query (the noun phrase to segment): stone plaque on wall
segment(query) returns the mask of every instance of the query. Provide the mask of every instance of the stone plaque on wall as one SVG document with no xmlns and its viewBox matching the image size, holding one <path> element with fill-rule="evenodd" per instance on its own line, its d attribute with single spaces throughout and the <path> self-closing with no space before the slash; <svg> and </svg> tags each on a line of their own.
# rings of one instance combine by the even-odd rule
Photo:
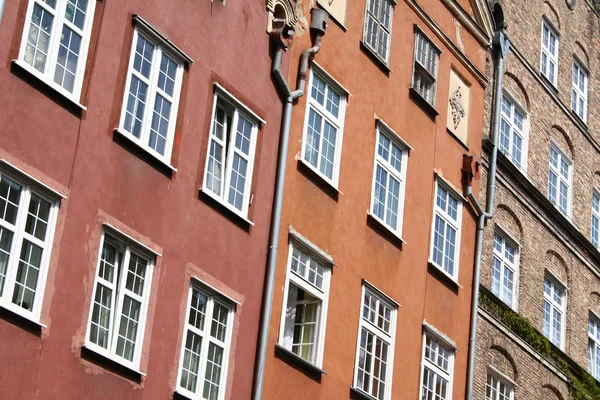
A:
<svg viewBox="0 0 600 400">
<path fill-rule="evenodd" d="M 345 26 L 346 22 L 346 18 L 347 0 L 317 0 L 317 3 L 330 14 L 331 17 L 341 24 Z"/>
<path fill-rule="evenodd" d="M 453 70 L 451 70 L 450 77 L 450 82 L 447 119 L 447 129 L 466 145 L 468 137 L 470 98 L 470 89 L 466 82 Z"/>
</svg>

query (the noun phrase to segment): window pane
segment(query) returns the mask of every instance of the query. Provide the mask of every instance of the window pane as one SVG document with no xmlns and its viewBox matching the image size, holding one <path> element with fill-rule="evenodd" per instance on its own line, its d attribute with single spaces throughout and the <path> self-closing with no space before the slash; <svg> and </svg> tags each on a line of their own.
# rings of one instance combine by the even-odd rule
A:
<svg viewBox="0 0 600 400">
<path fill-rule="evenodd" d="M 79 28 L 83 30 L 86 12 L 88 0 L 68 0 L 65 13 L 65 19 L 72 23 Z"/>
<path fill-rule="evenodd" d="M 206 310 L 207 297 L 198 291 L 193 289 L 192 296 L 189 314 L 189 318 L 188 323 L 198 329 L 203 330 Z"/>
<path fill-rule="evenodd" d="M 125 118 L 124 129 L 134 135 L 135 137 L 140 138 L 143 118 L 145 109 L 148 86 L 137 78 L 136 76 L 132 76 L 130 85 Z"/>
<path fill-rule="evenodd" d="M 182 369 L 181 374 L 180 386 L 194 393 L 196 392 L 200 362 L 200 358 L 202 339 L 200 336 L 188 330 L 186 339 Z"/>
<path fill-rule="evenodd" d="M 152 60 L 154 51 L 154 45 L 149 42 L 143 37 L 139 34 L 134 57 L 134 62 L 133 66 L 136 71 L 146 78 L 149 78 L 152 64 Z"/>
<path fill-rule="evenodd" d="M 21 186 L 4 177 L 0 178 L 0 218 L 11 224 L 15 225 L 22 190 Z"/>
<path fill-rule="evenodd" d="M 214 305 L 211 329 L 211 336 L 223 342 L 225 341 L 225 336 L 227 323 L 228 309 L 221 305 L 215 303 Z"/>
<path fill-rule="evenodd" d="M 322 117 L 318 114 L 311 108 L 309 111 L 309 116 L 307 132 L 307 137 L 305 147 L 305 160 L 315 167 L 317 166 L 319 150 L 320 150 L 320 141 L 322 121 Z"/>
<path fill-rule="evenodd" d="M 33 66 L 34 68 L 43 73 L 45 69 L 47 56 L 49 48 L 50 38 L 52 31 L 54 16 L 38 4 L 34 3 L 25 50 L 24 58 L 25 62 Z"/>
<path fill-rule="evenodd" d="M 94 343 L 106 349 L 108 348 L 109 342 L 109 333 L 112 310 L 112 290 L 98 283 L 96 289 L 91 320 L 89 340 Z"/>
<path fill-rule="evenodd" d="M 204 399 L 217 400 L 218 396 L 223 359 L 223 349 L 213 343 L 210 342 L 208 352 L 208 360 L 207 360 L 205 377 L 203 395 Z"/>
<path fill-rule="evenodd" d="M 128 296 L 124 296 L 122 312 L 120 319 L 120 324 L 118 336 L 116 354 L 130 361 L 133 360 L 140 313 L 141 304 Z"/>
<path fill-rule="evenodd" d="M 133 253 L 131 253 L 126 283 L 126 289 L 131 291 L 139 296 L 143 296 L 144 289 L 144 285 L 147 263 L 147 261 Z"/>
<path fill-rule="evenodd" d="M 41 241 L 45 241 L 47 228 L 49 220 L 49 216 L 51 204 L 35 195 L 32 194 L 31 196 L 25 228 L 26 232 L 34 236 Z"/>
<path fill-rule="evenodd" d="M 242 210 L 244 194 L 244 191 L 246 183 L 247 167 L 248 162 L 235 152 L 233 158 L 230 182 L 230 187 L 228 201 L 229 203 L 239 210 Z"/>
<path fill-rule="evenodd" d="M 32 311 L 33 309 L 39 273 L 40 269 L 43 249 L 25 240 L 23 240 L 18 268 L 12 302 L 17 305 L 27 310 Z"/>
<path fill-rule="evenodd" d="M 387 173 L 378 163 L 376 167 L 375 185 L 374 190 L 373 213 L 379 218 L 383 220 L 384 216 L 387 190 Z"/>
<path fill-rule="evenodd" d="M 168 95 L 173 97 L 174 91 L 175 83 L 177 67 L 177 63 L 170 59 L 170 58 L 163 54 L 161 60 L 159 75 L 158 80 L 158 87 Z"/>
<path fill-rule="evenodd" d="M 81 46 L 82 37 L 71 29 L 66 25 L 64 25 L 62 31 L 55 72 L 54 81 L 68 91 L 73 92 Z"/>
<path fill-rule="evenodd" d="M 164 156 L 168 133 L 171 111 L 171 103 L 159 94 L 156 94 L 156 96 L 153 113 L 148 146 L 160 154 Z"/>
<path fill-rule="evenodd" d="M 321 162 L 320 171 L 326 176 L 331 179 L 333 178 L 333 170 L 335 158 L 335 148 L 337 132 L 336 128 L 328 122 L 326 120 L 325 122 L 323 134 L 323 143 L 321 157 Z"/>
<path fill-rule="evenodd" d="M 12 242 L 13 233 L 3 228 L 0 228 L 0 297 L 3 293 L 4 285 L 6 279 L 7 267 L 9 259 Z"/>
</svg>

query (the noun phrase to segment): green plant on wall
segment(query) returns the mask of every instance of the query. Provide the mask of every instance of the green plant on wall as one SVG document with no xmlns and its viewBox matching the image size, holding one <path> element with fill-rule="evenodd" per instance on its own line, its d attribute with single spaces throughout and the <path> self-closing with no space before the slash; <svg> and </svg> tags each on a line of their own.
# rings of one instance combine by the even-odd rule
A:
<svg viewBox="0 0 600 400">
<path fill-rule="evenodd" d="M 480 293 L 480 305 L 504 324 L 510 330 L 522 339 L 532 347 L 542 356 L 548 360 L 553 364 L 563 373 L 568 377 L 570 388 L 570 398 L 574 400 L 600 400 L 600 383 L 586 371 L 577 365 L 563 354 L 554 350 L 549 340 L 545 337 L 532 325 L 528 319 L 520 315 L 509 308 L 501 304 L 489 294 L 482 291 Z"/>
</svg>

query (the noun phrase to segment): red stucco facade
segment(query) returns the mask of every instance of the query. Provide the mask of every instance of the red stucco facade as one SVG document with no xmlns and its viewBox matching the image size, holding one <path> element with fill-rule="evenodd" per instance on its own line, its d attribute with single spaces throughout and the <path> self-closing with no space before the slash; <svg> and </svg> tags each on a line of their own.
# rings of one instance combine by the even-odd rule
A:
<svg viewBox="0 0 600 400">
<path fill-rule="evenodd" d="M 436 173 L 462 193 L 461 167 L 464 154 L 480 153 L 483 116 L 483 97 L 487 82 L 483 76 L 485 72 L 486 44 L 459 22 L 458 18 L 444 2 L 429 0 L 415 2 L 400 0 L 394 7 L 390 59 L 386 68 L 376 61 L 362 43 L 366 1 L 348 1 L 345 24 L 330 20 L 321 49 L 314 59 L 325 72 L 349 93 L 345 112 L 339 181 L 336 189 L 307 170 L 301 162 L 307 95 L 300 99 L 293 112 L 282 221 L 265 382 L 265 399 L 339 399 L 354 398 L 352 392 L 361 309 L 361 281 L 366 280 L 398 303 L 393 372 L 391 399 L 420 399 L 424 320 L 456 343 L 452 393 L 452 399 L 464 399 L 465 393 L 473 269 L 476 216 L 468 202 L 463 203 L 459 273 L 455 283 L 429 265 Z M 281 320 L 289 255 L 289 225 L 333 259 L 323 353 L 322 372 L 304 366 L 275 348 L 282 340 Z M 411 147 L 408 157 L 402 242 L 369 224 L 376 140 L 376 121 L 379 117 Z M 410 95 L 416 25 L 441 51 L 437 78 L 436 113 L 431 113 Z M 463 144 L 446 130 L 450 69 L 457 72 L 470 86 L 470 103 L 467 141 Z M 295 77 L 301 52 L 312 44 L 307 32 L 296 36 L 291 52 L 286 55 L 291 61 L 290 77 Z M 473 15 L 472 2 L 463 1 L 466 15 Z M 303 13 L 308 17 L 309 1 L 302 4 Z"/>
<path fill-rule="evenodd" d="M 0 157 L 20 171 L 14 174 L 42 183 L 61 195 L 39 320 L 41 327 L 3 309 L 0 320 L 0 359 L 7 368 L 0 376 L 0 399 L 169 399 L 176 388 L 190 280 L 194 276 L 239 303 L 235 310 L 225 399 L 250 399 L 259 319 L 281 113 L 281 104 L 270 78 L 269 38 L 265 31 L 268 16 L 263 1 L 201 1 L 95 0 L 95 10 L 80 102 L 86 109 L 82 110 L 11 61 L 18 58 L 29 0 L 19 0 L 7 2 L 0 28 Z M 101 359 L 82 356 L 91 304 L 102 229 L 107 223 L 158 254 L 153 272 L 139 370 L 140 374 L 133 374 Z M 119 124 L 134 29 L 132 18 L 136 13 L 195 61 L 184 70 L 171 160 L 172 170 L 118 137 L 114 130 Z M 259 125 L 251 187 L 252 198 L 246 222 L 198 194 L 203 181 L 212 113 L 215 81 L 266 122 Z"/>
</svg>

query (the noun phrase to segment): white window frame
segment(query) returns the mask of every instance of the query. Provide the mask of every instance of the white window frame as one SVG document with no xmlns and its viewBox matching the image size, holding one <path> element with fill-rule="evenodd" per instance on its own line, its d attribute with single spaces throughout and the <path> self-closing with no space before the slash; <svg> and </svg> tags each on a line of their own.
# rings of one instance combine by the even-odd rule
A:
<svg viewBox="0 0 600 400">
<path fill-rule="evenodd" d="M 549 341 L 564 351 L 565 345 L 566 323 L 567 299 L 568 298 L 566 285 L 561 282 L 554 275 L 547 270 L 544 276 L 544 286 L 546 281 L 551 282 L 551 293 L 554 294 L 555 288 L 563 291 L 562 302 L 562 306 L 558 305 L 550 296 L 546 294 L 544 287 L 542 288 L 543 292 L 542 313 L 542 332 L 543 334 L 544 314 L 544 305 L 547 301 L 550 306 L 550 316 L 548 336 L 544 335 Z M 552 322 L 553 312 L 555 309 L 561 313 L 561 330 L 558 346 L 554 342 Z"/>
<path fill-rule="evenodd" d="M 390 50 L 391 46 L 392 32 L 394 9 L 396 5 L 396 0 L 365 0 L 365 14 L 363 24 L 363 42 L 368 49 L 372 51 L 375 56 L 386 64 L 389 64 Z M 389 26 L 386 26 L 380 19 L 381 15 L 375 15 L 370 10 L 371 2 L 378 2 L 379 12 L 381 14 L 384 4 L 387 3 L 390 9 L 389 20 Z M 370 17 L 374 21 L 375 31 L 375 48 L 368 42 L 368 26 Z M 381 55 L 378 49 L 380 42 L 380 31 L 384 32 L 387 36 L 387 46 L 385 55 Z"/>
<path fill-rule="evenodd" d="M 363 281 L 360 306 L 358 334 L 357 339 L 353 383 L 353 388 L 372 397 L 372 394 L 362 390 L 358 385 L 359 361 L 361 336 L 363 329 L 367 331 L 388 344 L 387 367 L 385 378 L 385 389 L 383 399 L 387 400 L 391 399 L 392 389 L 393 365 L 395 350 L 395 339 L 397 319 L 398 304 L 381 292 L 364 281 Z M 365 305 L 364 300 L 367 293 L 376 300 L 376 308 L 379 309 L 378 304 L 381 303 L 391 310 L 389 333 L 382 329 L 372 322 L 365 319 L 363 312 Z M 371 374 L 373 377 L 373 369 L 375 364 L 372 360 L 371 365 Z"/>
<path fill-rule="evenodd" d="M 520 244 L 503 229 L 497 224 L 494 232 L 493 253 L 493 258 L 498 259 L 501 264 L 500 273 L 499 292 L 496 296 L 508 305 L 514 310 L 517 311 L 518 307 L 519 272 L 520 250 Z M 504 272 L 506 268 L 513 272 L 513 285 L 511 299 L 511 304 L 506 303 L 504 296 L 503 296 L 505 284 L 504 279 Z M 505 256 L 504 252 L 507 244 L 514 248 L 514 262 L 511 263 Z M 495 248 L 495 237 L 496 235 L 502 238 L 502 254 Z M 492 283 L 494 278 L 492 271 Z M 492 292 L 493 290 L 493 282 L 492 284 Z"/>
<path fill-rule="evenodd" d="M 548 79 L 551 84 L 556 87 L 558 78 L 558 71 L 559 40 L 558 30 L 552 25 L 552 23 L 545 18 L 542 18 L 541 42 L 540 63 L 540 70 L 544 77 Z M 551 36 L 554 36 L 556 45 L 554 55 L 551 51 L 544 43 L 544 30 L 545 26 L 549 32 L 549 42 Z M 547 61 L 551 61 L 554 65 L 553 73 L 554 79 L 551 78 L 550 73 L 550 63 Z M 546 55 L 547 59 L 546 69 L 543 68 L 543 64 L 542 60 L 544 55 Z"/>
<path fill-rule="evenodd" d="M 506 114 L 503 107 L 501 107 L 501 117 L 504 122 L 508 124 L 510 128 L 509 143 L 510 149 L 508 149 L 508 154 L 501 150 L 504 155 L 516 166 L 523 172 L 527 171 L 528 151 L 529 115 L 523 106 L 507 90 L 503 90 L 503 100 L 505 99 L 511 104 L 511 115 Z M 521 159 L 517 161 L 518 166 L 512 154 L 512 148 L 514 145 L 514 136 L 516 135 L 521 138 Z M 516 113 L 523 115 L 523 125 L 522 130 L 519 130 L 514 123 L 514 118 Z"/>
<path fill-rule="evenodd" d="M 587 69 L 583 67 L 583 64 L 575 56 L 573 60 L 572 83 L 572 95 L 571 108 L 580 119 L 585 123 L 587 123 L 588 87 L 588 78 L 589 74 Z M 583 79 L 583 91 L 579 86 L 581 79 Z M 580 99 L 584 103 L 580 108 Z"/>
<path fill-rule="evenodd" d="M 191 399 L 204 399 L 203 395 L 206 367 L 208 360 L 208 349 L 210 343 L 216 343 L 217 346 L 225 348 L 222 355 L 223 365 L 221 366 L 220 383 L 217 399 L 221 400 L 225 399 L 227 388 L 227 381 L 231 342 L 233 333 L 234 318 L 236 309 L 236 304 L 231 302 L 226 295 L 221 294 L 199 280 L 193 279 L 188 292 L 188 297 L 186 305 L 186 315 L 183 332 L 183 337 L 178 367 L 177 384 L 177 392 Z M 202 340 L 197 381 L 196 393 L 193 392 L 181 386 L 182 371 L 186 347 L 187 333 L 189 331 L 200 336 Z M 189 324 L 191 303 L 194 290 L 207 297 L 205 313 L 204 330 L 199 329 Z M 222 342 L 212 336 L 210 332 L 212 326 L 214 305 L 215 303 L 227 309 L 225 340 Z"/>
<path fill-rule="evenodd" d="M 588 329 L 588 366 L 587 370 L 596 380 L 600 381 L 600 318 L 590 310 Z M 595 330 L 595 335 L 590 331 Z"/>
<path fill-rule="evenodd" d="M 138 22 L 134 29 L 127 71 L 127 75 L 121 109 L 119 126 L 118 130 L 121 134 L 165 164 L 170 166 L 179 106 L 184 69 L 184 62 L 176 52 L 163 44 L 162 40 L 152 31 Z M 139 138 L 125 129 L 125 122 L 132 75 L 148 86 L 145 106 Z M 164 153 L 163 155 L 149 146 L 148 141 L 150 136 L 155 102 L 157 94 L 171 102 L 171 109 Z M 134 69 L 134 65 L 137 43 L 140 36 L 154 46 L 149 79 Z M 177 64 L 173 95 L 169 95 L 158 87 L 161 59 L 164 54 Z"/>
<path fill-rule="evenodd" d="M 593 189 L 591 211 L 591 223 L 590 240 L 596 248 L 600 248 L 600 190 L 595 187 Z M 595 199 L 597 199 L 598 208 L 596 210 L 594 206 Z M 595 234 L 596 237 L 594 237 L 594 232 Z"/>
<path fill-rule="evenodd" d="M 549 159 L 548 190 L 548 200 L 564 215 L 568 218 L 571 218 L 572 212 L 572 203 L 573 181 L 573 162 L 560 148 L 553 140 L 550 144 Z M 557 170 L 552 164 L 550 156 L 552 149 L 558 154 L 558 161 L 559 169 L 562 160 L 564 159 L 568 165 L 568 180 L 565 180 L 560 170 Z M 560 184 L 562 181 L 567 187 L 568 194 L 567 203 L 567 207 L 566 214 L 560 207 Z M 554 195 L 556 202 L 553 202 L 550 198 L 550 173 L 554 173 L 557 177 L 556 193 Z"/>
<path fill-rule="evenodd" d="M 287 306 L 288 302 L 289 288 L 291 284 L 317 298 L 321 303 L 317 323 L 318 330 L 316 337 L 317 342 L 314 350 L 313 361 L 305 360 L 307 362 L 322 369 L 328 308 L 331 275 L 333 266 L 329 261 L 322 258 L 307 245 L 295 239 L 290 239 L 288 259 L 284 287 L 283 302 L 279 333 L 278 344 L 287 350 L 292 352 L 291 346 L 286 343 L 285 332 Z M 295 247 L 309 256 L 311 261 L 314 260 L 320 263 L 324 266 L 323 286 L 322 291 L 303 278 L 299 276 L 291 270 L 293 251 Z"/>
<path fill-rule="evenodd" d="M 458 282 L 461 235 L 462 231 L 462 218 L 463 198 L 453 187 L 438 176 L 435 180 L 435 187 L 433 201 L 433 210 L 431 226 L 430 245 L 430 258 L 429 262 L 454 281 Z M 442 265 L 437 264 L 434 260 L 434 255 L 435 223 L 437 214 L 444 220 L 445 223 L 448 224 L 456 230 L 456 239 L 453 258 L 454 262 L 453 268 L 454 266 L 453 274 L 449 274 Z M 440 209 L 437 205 L 437 199 L 438 191 L 440 186 L 444 188 L 448 193 L 448 195 L 454 198 L 458 202 L 457 211 L 457 217 L 455 222 L 452 218 L 446 211 Z M 444 241 L 444 250 L 445 248 L 445 239 Z"/>
<path fill-rule="evenodd" d="M 83 29 L 80 29 L 66 19 L 65 13 L 68 0 L 56 0 L 56 7 L 54 10 L 42 0 L 28 0 L 28 3 L 24 27 L 19 50 L 18 65 L 41 80 L 55 90 L 77 104 L 79 104 L 86 63 L 88 55 L 92 26 L 93 24 L 96 0 L 88 0 L 88 9 L 86 15 Z M 30 25 L 34 7 L 35 3 L 54 16 L 45 67 L 43 73 L 25 61 L 25 53 Z M 62 28 L 65 24 L 72 30 L 81 36 L 80 50 L 74 84 L 73 88 L 73 92 L 70 92 L 54 81 L 54 77 L 62 32 Z"/>
<path fill-rule="evenodd" d="M 486 395 L 485 400 L 504 400 L 504 396 L 502 399 L 499 394 L 500 392 L 500 385 L 503 385 L 509 389 L 509 396 L 507 400 L 514 400 L 514 382 L 510 381 L 506 377 L 502 376 L 491 367 L 488 367 L 488 370 L 486 378 L 486 387 L 485 391 Z M 490 378 L 495 380 L 495 387 L 494 389 L 496 392 L 494 397 L 488 397 L 488 387 L 491 387 L 490 382 Z"/>
<path fill-rule="evenodd" d="M 447 398 L 441 400 L 452 400 L 453 390 L 454 367 L 455 355 L 456 349 L 449 345 L 441 338 L 424 328 L 422 338 L 422 345 L 421 366 L 420 377 L 419 398 L 423 400 L 424 396 L 423 390 L 424 384 L 423 380 L 425 376 L 425 366 L 437 376 L 440 376 L 448 381 L 447 392 Z M 425 357 L 426 343 L 427 337 L 438 343 L 438 345 L 448 351 L 448 371 L 445 371 L 436 364 Z"/>
<path fill-rule="evenodd" d="M 97 260 L 94 270 L 94 280 L 89 312 L 84 347 L 132 370 L 139 371 L 141 357 L 144 344 L 144 339 L 154 268 L 156 260 L 156 254 L 148 254 L 147 247 L 140 243 L 132 242 L 128 237 L 105 224 L 102 231 Z M 123 299 L 126 295 L 141 303 L 133 359 L 130 361 L 116 354 L 119 330 L 123 304 Z M 108 350 L 90 340 L 92 319 L 98 283 L 112 290 L 111 302 L 112 306 L 108 332 Z M 147 262 L 144 282 L 143 295 L 140 296 L 125 288 L 126 282 L 125 278 L 129 269 L 129 262 L 132 249 L 135 255 L 143 259 Z M 115 284 L 98 277 L 98 270 L 100 266 L 105 241 L 116 248 L 117 254 L 122 253 L 121 264 L 115 267 Z"/>
<path fill-rule="evenodd" d="M 398 238 L 402 236 L 403 219 L 406 187 L 406 181 L 409 152 L 411 148 L 393 131 L 384 123 L 378 119 L 376 129 L 375 153 L 371 193 L 370 212 L 371 216 L 392 231 Z M 382 219 L 374 213 L 377 170 L 378 165 L 385 170 L 388 175 L 386 186 L 386 200 L 384 206 L 384 215 Z M 401 158 L 401 171 L 398 172 L 392 165 L 379 154 L 379 141 L 381 135 L 390 140 L 392 146 L 395 145 L 402 151 Z M 388 206 L 388 195 L 389 181 L 393 178 L 399 182 L 399 194 L 396 227 L 386 222 L 387 216 L 389 211 Z"/>
<path fill-rule="evenodd" d="M 251 196 L 256 146 L 259 130 L 259 123 L 265 123 L 238 100 L 218 85 L 215 85 L 208 144 L 204 170 L 202 191 L 242 218 L 247 219 Z M 241 210 L 229 203 L 229 194 L 231 190 L 231 179 L 234 154 L 238 155 L 248 162 Z M 220 194 L 215 193 L 208 185 L 208 179 L 211 148 L 213 141 L 222 148 L 222 153 L 225 158 L 221 163 Z M 240 115 L 246 120 L 252 124 L 249 151 L 247 156 L 235 146 L 237 127 Z M 224 105 L 232 110 L 231 121 L 231 127 L 225 126 L 223 132 L 225 136 L 222 140 L 213 134 L 215 127 L 215 115 L 218 105 Z M 229 134 L 229 143 L 226 139 Z"/>
<path fill-rule="evenodd" d="M 415 26 L 414 34 L 415 33 L 413 57 L 413 69 L 411 79 L 411 87 L 428 103 L 433 107 L 435 107 L 437 91 L 438 75 L 439 63 L 441 52 L 439 48 L 429 38 L 423 31 Z M 422 38 L 425 44 L 426 59 L 433 62 L 433 71 L 421 62 L 418 58 L 419 42 L 419 38 Z M 431 87 L 431 91 L 424 94 L 418 89 L 417 82 L 417 73 L 420 77 L 420 80 L 425 79 L 430 81 Z M 433 54 L 433 59 L 430 58 Z"/>
<path fill-rule="evenodd" d="M 344 124 L 347 98 L 349 93 L 340 85 L 326 72 L 313 61 L 309 70 L 309 77 L 306 90 L 307 96 L 305 116 L 301 149 L 301 159 L 302 163 L 335 188 L 338 188 L 344 129 Z M 326 120 L 337 130 L 332 175 L 331 179 L 322 172 L 320 170 L 323 146 L 323 131 L 320 132 L 320 137 L 318 157 L 316 167 L 305 159 L 306 151 L 308 129 L 309 117 L 311 109 L 321 116 L 323 127 Z M 325 103 L 327 100 L 327 93 L 331 90 L 340 96 L 340 102 L 338 112 L 338 117 L 336 117 L 326 109 L 326 107 L 318 103 L 312 96 L 312 86 L 315 75 L 326 84 L 326 92 L 324 95 Z"/>
<path fill-rule="evenodd" d="M 6 173 L 0 167 L 0 179 L 5 178 L 22 187 L 21 191 L 16 219 L 14 225 L 0 218 L 0 227 L 12 233 L 12 238 L 6 270 L 2 296 L 0 298 L 0 307 L 8 310 L 40 325 L 40 317 L 53 245 L 60 200 L 53 196 L 47 194 L 47 190 L 34 183 L 30 184 L 28 179 L 22 179 L 17 175 Z M 36 286 L 33 308 L 28 310 L 12 302 L 12 298 L 15 290 L 16 276 L 18 271 L 22 246 L 24 239 L 36 246 L 42 248 L 42 254 Z M 49 203 L 50 205 L 45 240 L 43 241 L 28 233 L 25 230 L 29 207 L 32 194 Z"/>
</svg>

